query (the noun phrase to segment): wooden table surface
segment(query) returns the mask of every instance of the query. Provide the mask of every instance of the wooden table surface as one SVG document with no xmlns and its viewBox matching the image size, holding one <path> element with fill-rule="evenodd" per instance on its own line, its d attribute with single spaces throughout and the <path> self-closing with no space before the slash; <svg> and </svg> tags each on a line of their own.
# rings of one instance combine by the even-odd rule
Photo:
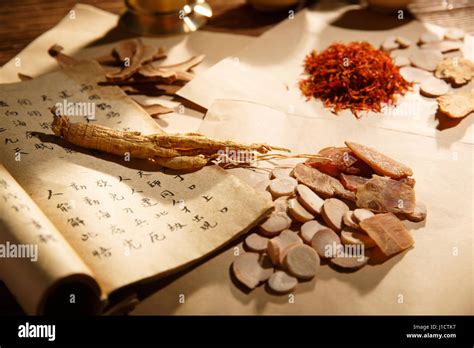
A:
<svg viewBox="0 0 474 348">
<path fill-rule="evenodd" d="M 0 67 L 12 58 L 34 39 L 57 24 L 77 2 L 93 5 L 104 10 L 117 14 L 123 13 L 126 8 L 123 0 L 47 0 L 18 0 L 14 1 L 0 0 Z M 238 34 L 257 36 L 273 25 L 277 23 L 287 16 L 287 12 L 271 13 L 264 13 L 256 11 L 243 0 L 207 0 L 213 10 L 213 17 L 206 26 L 206 30 L 231 32 Z"/>
</svg>

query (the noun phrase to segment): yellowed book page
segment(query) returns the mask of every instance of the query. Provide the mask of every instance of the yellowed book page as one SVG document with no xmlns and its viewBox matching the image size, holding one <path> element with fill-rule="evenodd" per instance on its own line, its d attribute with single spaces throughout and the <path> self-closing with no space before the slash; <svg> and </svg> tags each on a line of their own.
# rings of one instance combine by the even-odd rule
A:
<svg viewBox="0 0 474 348">
<path fill-rule="evenodd" d="M 72 298 L 71 306 L 74 306 L 74 302 L 91 304 L 90 312 L 97 311 L 100 301 L 100 288 L 94 279 L 91 271 L 73 250 L 61 234 L 2 165 L 0 165 L 0 277 L 6 284 L 27 313 L 32 314 L 42 313 L 59 308 L 52 308 L 52 303 L 47 301 L 49 293 L 60 287 L 63 283 L 72 282 L 84 284 L 90 290 L 88 302 L 81 298 L 82 294 L 71 292 Z M 72 313 L 75 308 L 70 308 Z"/>
<path fill-rule="evenodd" d="M 227 137 L 240 141 L 266 141 L 290 148 L 295 153 L 314 153 L 327 146 L 343 146 L 345 139 L 370 146 L 411 167 L 414 173 L 416 198 L 427 205 L 427 219 L 420 223 L 404 222 L 415 240 L 415 247 L 393 257 L 381 264 L 371 264 L 353 273 L 340 273 L 326 265 L 321 266 L 315 279 L 300 284 L 290 295 L 276 296 L 267 292 L 264 285 L 249 293 L 244 292 L 230 279 L 229 268 L 235 257 L 234 250 L 229 250 L 176 280 L 139 305 L 133 313 L 178 314 L 231 314 L 248 315 L 252 314 L 331 315 L 418 314 L 437 315 L 474 314 L 473 241 L 473 197 L 474 145 L 453 141 L 443 141 L 436 138 L 364 126 L 359 123 L 337 118 L 329 120 L 283 114 L 270 108 L 251 103 L 219 101 L 212 106 L 200 131 L 208 136 Z M 187 303 L 179 304 L 172 300 L 179 291 L 185 291 Z M 251 181 L 256 173 L 246 170 Z M 243 179 L 245 170 L 238 170 Z M 205 283 L 203 279 L 214 279 Z"/>
<path fill-rule="evenodd" d="M 97 63 L 86 62 L 71 69 L 42 76 L 27 82 L 0 86 L 0 127 L 2 127 L 0 153 L 5 166 L 54 224 L 93 272 L 107 294 L 125 285 L 148 278 L 163 275 L 197 260 L 221 246 L 251 227 L 272 207 L 272 203 L 263 198 L 247 185 L 218 167 L 207 167 L 197 172 L 179 175 L 154 166 L 149 162 L 131 159 L 125 152 L 124 157 L 106 156 L 97 152 L 75 147 L 54 136 L 50 128 L 52 116 L 48 108 L 60 103 L 70 116 L 79 110 L 66 103 L 85 102 L 85 109 L 93 103 L 95 115 L 69 117 L 74 122 L 89 122 L 123 130 L 132 130 L 150 134 L 162 132 L 152 119 L 117 87 L 98 87 L 95 82 L 104 78 Z"/>
</svg>

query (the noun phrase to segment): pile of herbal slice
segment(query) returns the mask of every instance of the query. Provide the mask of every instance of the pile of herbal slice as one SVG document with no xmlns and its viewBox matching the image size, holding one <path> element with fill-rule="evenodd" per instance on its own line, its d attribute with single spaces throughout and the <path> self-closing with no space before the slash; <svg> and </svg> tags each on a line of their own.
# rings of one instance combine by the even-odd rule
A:
<svg viewBox="0 0 474 348">
<path fill-rule="evenodd" d="M 474 89 L 466 90 L 459 90 L 460 87 L 468 83 L 474 78 L 474 62 L 464 57 L 461 50 L 465 34 L 461 29 L 452 28 L 445 30 L 444 35 L 440 36 L 431 32 L 427 32 L 421 35 L 418 42 L 418 46 L 409 56 L 404 56 L 400 50 L 413 45 L 410 41 L 402 37 L 389 37 L 381 45 L 382 49 L 390 53 L 396 66 L 400 66 L 400 73 L 405 80 L 411 83 L 419 84 L 420 93 L 427 97 L 436 97 L 440 112 L 451 118 L 461 118 L 474 111 Z"/>
<path fill-rule="evenodd" d="M 426 207 L 415 199 L 413 171 L 408 167 L 372 148 L 352 142 L 347 142 L 345 147 L 330 147 L 320 150 L 317 157 L 291 167 L 274 168 L 271 179 L 266 179 L 256 184 L 255 189 L 274 201 L 275 209 L 258 228 L 246 236 L 244 243 L 245 252 L 236 257 L 232 267 L 235 278 L 248 289 L 253 289 L 265 281 L 270 293 L 283 294 L 293 291 L 299 282 L 309 280 L 316 276 L 322 263 L 340 271 L 355 271 L 366 265 L 371 258 L 377 257 L 377 264 L 409 248 L 415 243 L 403 220 L 419 222 L 426 218 Z"/>
<path fill-rule="evenodd" d="M 182 62 L 170 65 L 159 63 L 167 57 L 165 48 L 144 43 L 141 39 L 137 38 L 118 42 L 109 53 L 95 58 L 101 65 L 105 72 L 106 80 L 99 84 L 104 85 L 114 85 L 119 87 L 139 104 L 153 117 L 159 117 L 159 115 L 173 112 L 173 109 L 157 103 L 150 105 L 143 104 L 135 95 L 159 96 L 166 95 L 176 96 L 177 91 L 194 78 L 193 68 L 202 62 L 205 56 L 201 55 L 194 56 Z M 69 66 L 79 62 L 74 58 L 62 53 L 63 48 L 58 45 L 53 45 L 48 52 L 57 61 L 60 66 Z M 20 75 L 21 79 L 25 79 L 25 75 Z"/>
</svg>

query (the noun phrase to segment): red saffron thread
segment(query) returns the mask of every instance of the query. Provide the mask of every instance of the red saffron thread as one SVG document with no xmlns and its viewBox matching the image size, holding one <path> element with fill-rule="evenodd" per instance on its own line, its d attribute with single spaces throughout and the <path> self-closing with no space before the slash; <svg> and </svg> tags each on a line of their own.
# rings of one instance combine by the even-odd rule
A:
<svg viewBox="0 0 474 348">
<path fill-rule="evenodd" d="M 358 119 L 360 111 L 371 111 L 380 112 L 384 104 L 396 104 L 396 95 L 404 95 L 412 84 L 403 79 L 398 68 L 387 53 L 377 49 L 367 42 L 351 42 L 347 44 L 334 43 L 319 54 L 315 50 L 307 55 L 304 62 L 304 72 L 310 76 L 299 82 L 299 87 L 302 93 L 308 100 L 312 97 L 322 100 L 325 106 L 332 108 L 335 114 L 344 109 L 350 109 Z"/>
</svg>

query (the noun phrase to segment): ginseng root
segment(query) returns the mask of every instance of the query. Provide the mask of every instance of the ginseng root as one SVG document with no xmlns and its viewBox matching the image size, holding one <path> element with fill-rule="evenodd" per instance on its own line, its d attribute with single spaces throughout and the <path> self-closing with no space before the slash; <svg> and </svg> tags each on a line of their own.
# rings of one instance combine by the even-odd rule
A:
<svg viewBox="0 0 474 348">
<path fill-rule="evenodd" d="M 264 144 L 246 144 L 224 140 L 214 140 L 198 134 L 161 134 L 143 135 L 139 132 L 133 131 L 120 131 L 103 126 L 84 123 L 71 123 L 67 117 L 56 114 L 56 109 L 52 108 L 54 116 L 52 127 L 54 134 L 62 137 L 69 142 L 84 148 L 99 150 L 111 154 L 122 156 L 128 153 L 133 158 L 150 159 L 160 166 L 178 170 L 195 170 L 204 166 L 219 156 L 219 152 L 231 149 L 236 150 L 254 151 L 264 154 L 272 150 L 290 151 L 289 150 Z"/>
</svg>

